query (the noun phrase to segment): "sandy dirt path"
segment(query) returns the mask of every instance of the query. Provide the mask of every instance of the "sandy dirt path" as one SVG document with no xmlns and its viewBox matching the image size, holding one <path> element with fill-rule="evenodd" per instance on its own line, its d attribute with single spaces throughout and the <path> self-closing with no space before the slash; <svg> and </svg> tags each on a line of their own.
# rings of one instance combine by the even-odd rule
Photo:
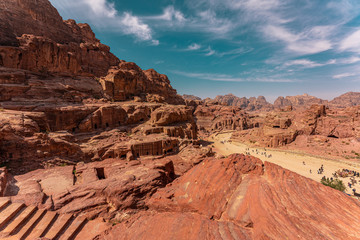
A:
<svg viewBox="0 0 360 240">
<path fill-rule="evenodd" d="M 311 156 L 305 153 L 280 150 L 268 148 L 254 147 L 250 147 L 242 143 L 230 141 L 231 132 L 227 132 L 225 133 L 221 133 L 210 136 L 208 140 L 214 142 L 214 151 L 225 156 L 235 153 L 243 153 L 250 152 L 250 155 L 257 157 L 262 160 L 274 163 L 299 174 L 319 182 L 323 176 L 332 177 L 332 175 L 336 170 L 344 168 L 360 172 L 360 164 L 356 164 L 349 162 L 332 160 L 315 156 Z M 348 184 L 351 178 L 340 178 L 345 184 L 347 188 L 346 192 L 352 194 L 352 188 L 355 188 L 357 193 L 360 193 L 360 181 L 349 189 Z M 323 163 L 324 171 L 322 174 L 318 174 L 317 171 Z M 261 154 L 266 152 L 266 156 Z M 271 154 L 271 158 L 267 157 Z M 360 177 L 355 179 L 360 180 Z"/>
</svg>

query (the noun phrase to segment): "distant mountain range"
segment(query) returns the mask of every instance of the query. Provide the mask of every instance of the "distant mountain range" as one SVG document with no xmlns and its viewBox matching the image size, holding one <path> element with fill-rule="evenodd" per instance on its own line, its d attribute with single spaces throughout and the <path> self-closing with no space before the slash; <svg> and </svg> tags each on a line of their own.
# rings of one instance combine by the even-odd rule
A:
<svg viewBox="0 0 360 240">
<path fill-rule="evenodd" d="M 287 96 L 285 97 L 281 96 L 276 99 L 273 104 L 267 102 L 264 96 L 245 98 L 247 97 L 238 97 L 232 94 L 222 95 L 217 95 L 214 99 L 208 98 L 201 100 L 202 99 L 193 95 L 183 95 L 183 98 L 187 100 L 200 100 L 208 104 L 217 104 L 229 106 L 236 106 L 249 111 L 278 109 L 290 106 L 294 108 L 301 108 L 310 106 L 314 104 L 323 104 L 328 106 L 341 107 L 348 107 L 353 106 L 360 105 L 360 92 L 348 92 L 337 97 L 330 101 L 321 99 L 307 94 L 292 96 Z"/>
</svg>

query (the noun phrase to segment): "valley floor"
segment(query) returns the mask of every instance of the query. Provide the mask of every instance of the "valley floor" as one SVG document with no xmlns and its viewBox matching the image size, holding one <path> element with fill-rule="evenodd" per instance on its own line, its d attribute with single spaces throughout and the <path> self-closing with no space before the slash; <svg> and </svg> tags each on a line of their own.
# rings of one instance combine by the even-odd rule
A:
<svg viewBox="0 0 360 240">
<path fill-rule="evenodd" d="M 360 164 L 349 162 L 342 160 L 337 161 L 324 158 L 317 156 L 313 156 L 305 153 L 299 152 L 259 147 L 250 147 L 245 144 L 231 140 L 230 140 L 232 132 L 225 132 L 211 135 L 208 140 L 213 142 L 214 148 L 213 150 L 219 154 L 226 156 L 235 153 L 243 153 L 250 152 L 250 155 L 260 158 L 262 161 L 266 161 L 274 163 L 299 174 L 319 182 L 323 176 L 330 178 L 335 171 L 343 168 L 360 172 Z M 357 193 L 360 193 L 360 178 L 356 178 L 359 182 L 350 188 L 348 186 L 348 182 L 350 182 L 350 177 L 345 178 L 340 178 L 344 183 L 347 188 L 346 193 L 352 194 L 352 189 L 355 188 Z M 323 165 L 324 170 L 322 174 L 318 174 L 317 170 Z M 266 156 L 261 154 L 266 152 Z M 272 154 L 272 157 L 267 157 Z"/>
</svg>

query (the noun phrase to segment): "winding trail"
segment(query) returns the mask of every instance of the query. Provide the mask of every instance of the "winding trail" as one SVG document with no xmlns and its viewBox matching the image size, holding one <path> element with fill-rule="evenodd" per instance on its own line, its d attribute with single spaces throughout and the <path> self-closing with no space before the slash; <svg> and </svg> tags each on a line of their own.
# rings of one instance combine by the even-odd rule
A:
<svg viewBox="0 0 360 240">
<path fill-rule="evenodd" d="M 225 132 L 211 135 L 208 139 L 209 141 L 213 142 L 214 148 L 213 150 L 218 153 L 225 156 L 235 153 L 243 153 L 250 152 L 251 155 L 257 157 L 263 161 L 266 161 L 274 163 L 299 174 L 319 182 L 323 176 L 332 177 L 332 175 L 336 170 L 346 168 L 360 172 L 360 165 L 353 162 L 337 161 L 319 157 L 320 156 L 311 156 L 305 153 L 260 147 L 251 147 L 239 142 L 235 142 L 230 140 L 232 132 Z M 359 182 L 349 190 L 348 183 L 351 179 L 349 178 L 339 178 L 343 181 L 347 188 L 346 192 L 352 195 L 352 188 L 355 188 L 357 193 L 360 193 L 360 177 L 355 179 Z M 324 172 L 321 174 L 316 173 L 323 163 L 324 168 Z M 266 156 L 261 154 L 266 152 Z M 267 157 L 271 154 L 271 158 Z M 312 173 L 309 173 L 311 169 Z M 302 163 L 305 162 L 305 165 Z M 249 150 L 245 149 L 249 148 Z"/>
</svg>

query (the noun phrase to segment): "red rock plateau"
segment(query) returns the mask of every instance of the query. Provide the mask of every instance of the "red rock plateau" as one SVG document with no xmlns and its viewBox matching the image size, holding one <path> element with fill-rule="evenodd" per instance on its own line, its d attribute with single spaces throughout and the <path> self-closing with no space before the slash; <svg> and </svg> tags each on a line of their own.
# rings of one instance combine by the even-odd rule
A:
<svg viewBox="0 0 360 240">
<path fill-rule="evenodd" d="M 232 140 L 244 142 L 258 146 L 289 148 L 327 150 L 330 143 L 333 155 L 356 158 L 350 150 L 360 146 L 360 111 L 356 93 L 348 93 L 328 102 L 307 95 L 277 99 L 275 104 L 268 103 L 264 97 L 246 99 L 229 95 L 203 100 L 190 95 L 179 96 L 167 76 L 157 72 L 153 69 L 143 70 L 134 63 L 120 60 L 110 52 L 110 48 L 96 38 L 89 25 L 69 20 L 63 21 L 55 8 L 46 0 L 0 0 L 0 164 L 0 239 L 140 239 L 360 239 L 359 202 L 343 193 L 270 163 L 248 156 L 238 154 L 215 158 L 207 136 L 225 131 L 233 131 Z"/>
</svg>

